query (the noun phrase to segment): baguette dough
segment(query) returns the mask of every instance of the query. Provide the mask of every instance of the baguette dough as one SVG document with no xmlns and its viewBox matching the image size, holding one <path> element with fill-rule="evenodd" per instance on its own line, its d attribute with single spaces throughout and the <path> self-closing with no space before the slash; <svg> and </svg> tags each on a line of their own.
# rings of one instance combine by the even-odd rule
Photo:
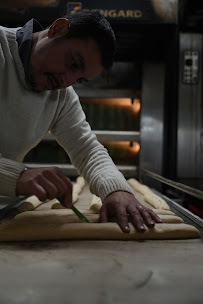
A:
<svg viewBox="0 0 203 304">
<path fill-rule="evenodd" d="M 155 194 L 151 191 L 151 192 L 145 194 L 144 197 L 144 198 L 147 202 L 148 203 L 153 207 L 156 209 L 161 209 L 170 210 L 170 209 L 167 203 L 162 198 Z"/>
<path fill-rule="evenodd" d="M 135 179 L 133 178 L 131 178 L 127 180 L 128 184 L 132 187 L 134 191 L 136 191 L 140 193 L 144 196 L 145 201 L 149 204 L 154 208 L 157 209 L 161 209 L 170 210 L 170 208 L 166 202 L 166 201 L 154 193 L 152 192 L 150 188 L 140 183 Z"/>
<path fill-rule="evenodd" d="M 82 176 L 78 176 L 76 179 L 76 183 L 80 185 L 82 189 L 84 187 L 86 183 L 84 178 Z"/>
<path fill-rule="evenodd" d="M 117 223 L 84 223 L 62 224 L 61 223 L 53 224 L 40 225 L 36 223 L 30 223 L 29 226 L 14 220 L 9 223 L 2 223 L 0 226 L 0 241 L 23 241 L 46 240 L 73 239 L 83 239 L 106 240 L 122 240 L 157 239 L 177 239 L 194 238 L 199 237 L 199 231 L 195 227 L 183 223 L 173 224 L 157 224 L 153 229 L 148 229 L 143 233 L 136 231 L 130 223 L 130 233 L 123 233 Z"/>
<path fill-rule="evenodd" d="M 13 221 L 17 221 L 20 223 L 35 223 L 39 224 L 52 223 L 78 223 L 82 222 L 75 214 L 71 209 L 64 209 L 66 210 L 58 209 L 50 209 L 52 210 L 34 211 L 36 212 L 30 211 L 24 212 L 19 214 L 14 217 Z M 79 211 L 83 213 L 91 223 L 95 223 L 98 222 L 99 218 L 99 214 L 92 210 L 86 209 L 79 209 Z M 180 217 L 173 215 L 160 214 L 159 216 L 163 222 L 164 223 L 182 223 L 183 221 Z M 111 219 L 110 221 L 115 222 L 115 219 Z"/>
<path fill-rule="evenodd" d="M 33 196 L 32 196 L 28 198 L 17 207 L 17 209 L 19 212 L 23 212 L 33 210 L 35 209 L 42 204 L 46 203 L 47 202 L 43 202 L 38 199 L 34 194 Z"/>
<path fill-rule="evenodd" d="M 159 215 L 163 222 L 162 224 L 156 224 L 154 228 L 149 228 L 143 233 L 138 232 L 130 222 L 129 224 L 131 229 L 130 233 L 123 233 L 117 223 L 115 223 L 115 219 L 111 219 L 113 222 L 103 223 L 98 223 L 99 213 L 102 203 L 99 197 L 93 195 L 93 200 L 90 209 L 88 209 L 87 201 L 84 205 L 86 209 L 79 208 L 80 211 L 89 219 L 91 223 L 85 223 L 81 222 L 71 209 L 63 208 L 62 210 L 56 209 L 42 210 L 45 206 L 49 205 L 49 208 L 56 203 L 60 205 L 59 201 L 55 199 L 45 204 L 41 204 L 38 208 L 33 211 L 29 211 L 18 214 L 14 219 L 8 222 L 2 222 L 0 225 L 0 241 L 17 241 L 46 240 L 69 239 L 84 239 L 125 240 L 148 239 L 179 239 L 199 237 L 199 231 L 193 226 L 184 224 L 181 218 L 176 216 L 172 211 L 161 208 L 153 209 L 152 210 Z M 140 187 L 141 190 L 146 192 L 148 187 L 144 188 Z"/>
<path fill-rule="evenodd" d="M 90 210 L 100 211 L 100 210 L 102 206 L 102 202 L 100 198 L 101 197 L 99 197 L 95 195 L 92 196 L 92 201 L 90 206 Z"/>
<path fill-rule="evenodd" d="M 80 223 L 82 222 L 72 210 L 73 209 L 69 209 L 65 208 L 67 209 L 52 209 L 48 210 L 36 211 L 35 212 L 31 211 L 24 212 L 19 214 L 14 217 L 13 221 L 17 221 L 20 223 L 28 223 L 26 224 L 35 223 L 39 224 L 54 223 Z M 99 216 L 99 214 L 92 211 L 88 209 L 78 209 L 81 213 L 85 215 L 91 223 L 95 223 L 98 222 Z"/>
</svg>

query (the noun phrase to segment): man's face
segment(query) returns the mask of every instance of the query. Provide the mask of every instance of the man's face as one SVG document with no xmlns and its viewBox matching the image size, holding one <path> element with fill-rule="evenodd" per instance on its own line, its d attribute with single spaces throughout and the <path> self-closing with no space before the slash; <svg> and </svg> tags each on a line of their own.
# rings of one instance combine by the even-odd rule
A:
<svg viewBox="0 0 203 304">
<path fill-rule="evenodd" d="M 101 55 L 97 44 L 94 40 L 68 39 L 63 37 L 61 38 L 54 38 L 45 37 L 36 41 L 33 45 L 30 58 L 29 69 L 29 74 L 27 77 L 27 83 L 31 90 L 38 92 L 41 92 L 47 90 L 53 90 L 67 87 L 78 81 L 88 81 L 93 79 L 103 71 L 103 67 L 101 63 Z"/>
</svg>

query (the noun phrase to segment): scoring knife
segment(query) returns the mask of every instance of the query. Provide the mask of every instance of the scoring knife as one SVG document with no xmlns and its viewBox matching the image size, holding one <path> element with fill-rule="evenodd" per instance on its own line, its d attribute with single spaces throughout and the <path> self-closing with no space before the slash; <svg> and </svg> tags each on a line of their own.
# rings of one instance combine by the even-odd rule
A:
<svg viewBox="0 0 203 304">
<path fill-rule="evenodd" d="M 76 214 L 78 218 L 84 222 L 89 223 L 91 222 L 76 208 L 73 204 L 71 208 L 72 209 L 75 214 Z"/>
</svg>

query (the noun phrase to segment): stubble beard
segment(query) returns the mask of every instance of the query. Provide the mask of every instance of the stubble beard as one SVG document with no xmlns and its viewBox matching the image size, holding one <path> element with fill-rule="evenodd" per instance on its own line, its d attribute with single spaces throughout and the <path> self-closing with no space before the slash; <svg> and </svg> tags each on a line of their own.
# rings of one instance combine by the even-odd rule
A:
<svg viewBox="0 0 203 304">
<path fill-rule="evenodd" d="M 37 88 L 36 77 L 35 77 L 33 69 L 31 65 L 30 64 L 29 70 L 27 74 L 25 79 L 26 81 L 26 83 L 29 88 L 30 89 L 35 92 L 42 92 L 42 90 L 40 90 Z"/>
</svg>

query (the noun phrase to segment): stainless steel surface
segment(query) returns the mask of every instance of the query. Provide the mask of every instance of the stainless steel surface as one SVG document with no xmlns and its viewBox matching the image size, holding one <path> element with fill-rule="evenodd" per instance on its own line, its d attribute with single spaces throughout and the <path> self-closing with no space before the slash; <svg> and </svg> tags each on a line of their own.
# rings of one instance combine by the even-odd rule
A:
<svg viewBox="0 0 203 304">
<path fill-rule="evenodd" d="M 97 137 L 99 141 L 139 141 L 140 139 L 140 132 L 136 131 L 106 131 L 94 130 L 93 132 Z"/>
<path fill-rule="evenodd" d="M 203 118 L 202 88 L 202 34 L 184 33 L 180 33 L 180 62 L 179 85 L 179 100 L 178 119 L 177 162 L 177 178 L 203 178 L 203 151 L 202 140 Z M 194 51 L 199 53 L 199 66 L 197 83 L 191 84 L 183 83 L 183 73 L 184 69 L 183 65 L 184 61 L 184 55 L 186 51 Z"/>
<path fill-rule="evenodd" d="M 59 167 L 67 176 L 72 177 L 78 176 L 79 174 L 76 169 L 73 165 L 65 164 L 61 164 L 55 163 L 57 164 L 33 163 L 25 163 L 26 166 L 30 168 L 50 167 L 55 166 Z M 137 173 L 137 168 L 136 166 L 118 165 L 117 167 L 118 169 L 124 176 L 129 177 L 134 177 Z"/>
<path fill-rule="evenodd" d="M 196 224 L 195 226 L 200 230 L 201 227 L 201 235 L 203 239 L 203 219 L 202 219 L 198 216 L 191 212 L 187 209 L 184 208 L 184 207 L 177 203 L 172 200 L 164 195 L 160 195 L 168 202 L 170 202 L 173 207 L 174 208 L 178 211 L 183 215 L 190 219 L 191 222 L 192 220 L 193 225 Z"/>
<path fill-rule="evenodd" d="M 140 140 L 141 145 L 140 154 L 140 166 L 147 169 L 162 175 L 163 149 L 163 132 L 164 90 L 164 64 L 158 63 L 155 64 L 151 63 L 143 63 L 142 90 L 141 117 Z"/>
<path fill-rule="evenodd" d="M 185 223 L 191 224 L 196 226 L 200 232 L 200 234 L 203 241 L 203 219 L 193 213 L 179 204 L 173 200 L 162 194 L 154 189 L 152 190 L 158 195 L 162 197 L 169 205 L 171 210 L 173 211 L 184 220 Z M 186 217 L 186 221 L 185 219 Z"/>
<path fill-rule="evenodd" d="M 183 192 L 189 194 L 194 197 L 199 198 L 197 199 L 203 200 L 203 192 L 199 190 L 183 184 L 178 182 L 173 181 L 166 178 L 155 173 L 151 172 L 148 170 L 141 168 L 139 168 L 140 171 L 145 173 L 147 175 L 156 180 L 160 181 L 160 182 L 168 185 L 172 187 L 182 191 Z"/>
<path fill-rule="evenodd" d="M 93 130 L 93 133 L 98 137 L 96 138 L 100 141 L 139 141 L 140 139 L 140 132 L 136 131 L 116 131 L 98 130 Z M 54 140 L 54 138 L 50 131 L 45 137 L 43 140 L 50 141 Z"/>
</svg>

